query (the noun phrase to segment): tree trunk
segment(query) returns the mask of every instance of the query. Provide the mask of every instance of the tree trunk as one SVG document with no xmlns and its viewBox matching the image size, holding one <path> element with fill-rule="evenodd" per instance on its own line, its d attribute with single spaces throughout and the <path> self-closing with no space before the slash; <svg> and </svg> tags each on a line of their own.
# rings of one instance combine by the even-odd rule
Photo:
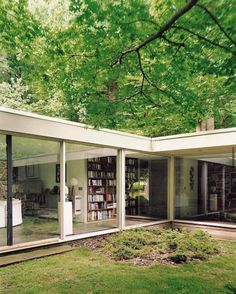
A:
<svg viewBox="0 0 236 294">
<path fill-rule="evenodd" d="M 214 117 L 210 117 L 210 118 L 202 120 L 203 121 L 198 122 L 196 129 L 196 132 L 204 131 L 213 130 L 215 129 L 214 122 Z"/>
</svg>

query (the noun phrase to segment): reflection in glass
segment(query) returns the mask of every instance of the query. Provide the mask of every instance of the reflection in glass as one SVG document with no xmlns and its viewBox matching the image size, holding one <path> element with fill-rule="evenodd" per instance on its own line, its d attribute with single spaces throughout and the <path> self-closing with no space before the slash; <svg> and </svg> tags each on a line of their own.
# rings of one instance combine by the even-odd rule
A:
<svg viewBox="0 0 236 294">
<path fill-rule="evenodd" d="M 58 217 L 59 185 L 56 181 L 56 165 L 59 159 L 59 143 L 55 142 L 31 138 L 13 136 L 13 223 L 13 232 L 14 244 L 55 238 L 59 236 Z"/>
<path fill-rule="evenodd" d="M 224 153 L 222 154 L 206 154 L 199 156 L 188 156 L 176 159 L 175 164 L 176 187 L 175 210 L 175 219 L 189 219 L 199 221 L 203 221 L 227 223 L 236 223 L 236 193 L 234 184 L 235 184 L 236 175 L 235 160 L 232 155 L 232 153 Z"/>
<path fill-rule="evenodd" d="M 140 153 L 126 152 L 126 160 L 125 164 L 126 172 L 126 226 L 145 223 L 150 221 L 166 219 L 167 215 L 167 160 L 165 159 Z"/>
</svg>

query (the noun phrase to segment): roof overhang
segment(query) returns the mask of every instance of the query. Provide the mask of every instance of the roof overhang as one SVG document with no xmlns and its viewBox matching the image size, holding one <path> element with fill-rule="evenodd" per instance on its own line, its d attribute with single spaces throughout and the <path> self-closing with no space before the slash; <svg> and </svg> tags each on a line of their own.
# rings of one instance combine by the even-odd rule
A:
<svg viewBox="0 0 236 294">
<path fill-rule="evenodd" d="M 0 133 L 15 134 L 25 136 L 30 136 L 59 141 L 64 140 L 71 142 L 75 142 L 100 146 L 104 146 L 114 148 L 122 148 L 135 151 L 156 153 L 156 154 L 169 156 L 172 155 L 177 155 L 199 154 L 208 152 L 211 153 L 229 152 L 236 144 L 236 128 L 232 128 L 209 131 L 171 136 L 152 138 L 106 129 L 98 129 L 82 124 L 56 118 L 52 118 L 36 114 L 0 107 Z"/>
<path fill-rule="evenodd" d="M 106 129 L 101 129 L 99 130 L 89 126 L 60 119 L 46 117 L 46 116 L 39 115 L 26 112 L 13 110 L 0 107 L 0 132 L 7 133 L 11 133 L 21 135 L 36 136 L 40 136 L 41 138 L 57 140 L 64 140 L 72 142 L 77 142 L 117 148 L 122 148 L 147 152 L 149 152 L 151 148 L 151 140 L 147 137 L 134 135 L 123 132 L 114 131 Z"/>
<path fill-rule="evenodd" d="M 170 155 L 177 155 L 202 154 L 207 152 L 213 154 L 218 154 L 224 152 L 232 152 L 232 148 L 236 145 L 236 128 L 229 128 L 227 129 L 222 129 L 211 131 L 205 131 L 193 133 L 171 136 L 161 137 L 152 139 L 152 148 L 155 152 L 166 153 Z"/>
</svg>

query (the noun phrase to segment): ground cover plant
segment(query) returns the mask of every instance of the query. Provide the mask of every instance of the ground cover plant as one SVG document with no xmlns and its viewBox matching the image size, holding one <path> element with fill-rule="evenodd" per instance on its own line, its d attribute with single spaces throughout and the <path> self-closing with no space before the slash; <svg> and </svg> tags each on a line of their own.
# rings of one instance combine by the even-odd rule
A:
<svg viewBox="0 0 236 294">
<path fill-rule="evenodd" d="M 211 237 L 208 233 L 201 230 L 189 231 L 185 229 L 162 229 L 154 227 L 149 228 L 139 228 L 125 231 L 110 235 L 100 236 L 96 237 L 72 242 L 71 245 L 74 247 L 85 247 L 93 251 L 99 252 L 101 253 L 110 259 L 120 262 L 126 262 L 138 265 L 150 265 L 158 263 L 175 265 L 181 263 L 189 263 L 195 261 L 207 260 L 214 256 L 224 254 L 224 250 L 219 242 Z"/>
<path fill-rule="evenodd" d="M 148 264 L 158 262 L 180 263 L 185 262 L 189 262 L 195 260 L 205 260 L 212 256 L 222 253 L 223 250 L 217 241 L 209 236 L 209 234 L 201 230 L 194 231 L 167 229 L 169 230 L 157 229 L 150 229 L 140 228 L 121 232 L 107 238 L 105 245 L 103 245 L 102 251 L 108 256 L 116 260 L 134 260 L 135 263 Z"/>
<path fill-rule="evenodd" d="M 113 260 L 109 259 L 99 252 L 95 252 L 86 248 L 77 248 L 67 253 L 30 261 L 3 268 L 0 268 L 0 293 L 7 294 L 39 294 L 65 294 L 77 293 L 81 294 L 120 293 L 124 294 L 128 293 L 151 294 L 157 293 L 168 294 L 232 294 L 236 292 L 236 242 L 220 242 L 220 246 L 224 248 L 224 253 L 200 262 L 183 263 L 176 266 L 168 264 L 157 264 L 150 266 L 138 266 L 133 264 L 117 262 Z M 96 247 L 94 240 L 93 245 Z"/>
</svg>

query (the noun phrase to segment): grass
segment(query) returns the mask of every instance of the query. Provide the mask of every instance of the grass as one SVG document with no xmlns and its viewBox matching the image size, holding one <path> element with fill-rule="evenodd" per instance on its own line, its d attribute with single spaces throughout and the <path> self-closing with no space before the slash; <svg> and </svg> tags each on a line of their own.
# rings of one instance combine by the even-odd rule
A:
<svg viewBox="0 0 236 294">
<path fill-rule="evenodd" d="M 36 260 L 30 261 L 0 269 L 0 293 L 28 293 L 26 294 L 43 293 L 58 294 L 63 293 L 67 294 L 74 293 L 85 294 L 106 293 L 131 293 L 150 294 L 154 293 L 173 294 L 171 293 L 180 294 L 195 293 L 199 294 L 236 293 L 236 243 L 232 242 L 220 242 L 225 251 L 224 255 L 216 256 L 207 261 L 195 262 L 187 264 L 175 265 L 156 265 L 148 267 L 138 266 L 125 263 L 118 263 L 110 260 L 99 253 L 93 252 L 84 248 L 79 248 L 64 254 Z"/>
</svg>

